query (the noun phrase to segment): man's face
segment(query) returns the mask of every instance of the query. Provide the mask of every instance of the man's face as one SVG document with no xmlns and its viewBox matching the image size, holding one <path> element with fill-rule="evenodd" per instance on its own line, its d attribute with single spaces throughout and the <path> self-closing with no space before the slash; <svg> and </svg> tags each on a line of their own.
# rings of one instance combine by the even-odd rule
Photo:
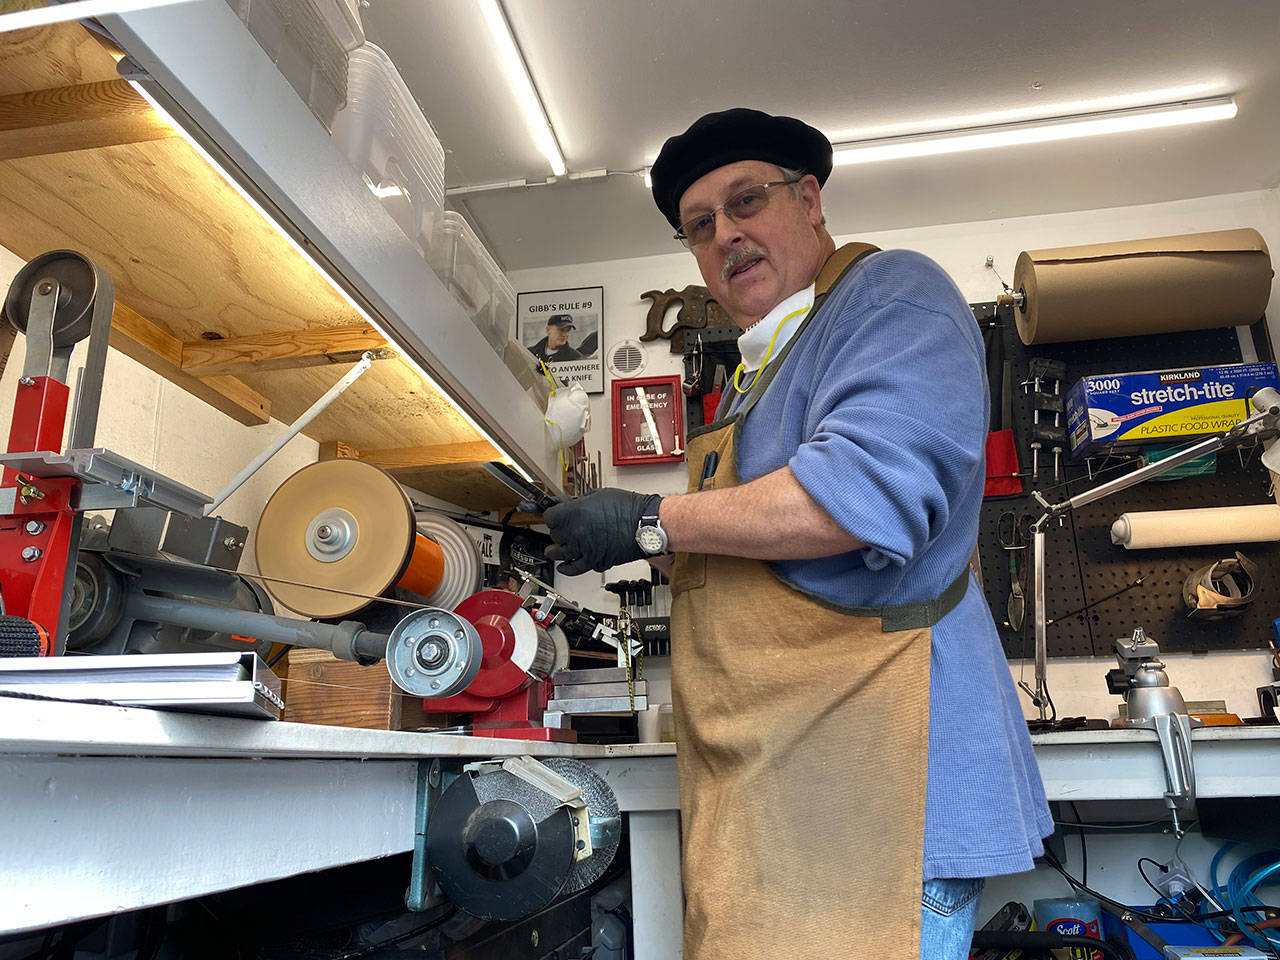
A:
<svg viewBox="0 0 1280 960">
<path fill-rule="evenodd" d="M 714 239 L 692 248 L 706 286 L 739 326 L 744 328 L 765 315 L 782 300 L 811 284 L 825 259 L 823 243 L 818 232 L 822 219 L 818 182 L 808 175 L 799 182 L 799 197 L 787 186 L 770 188 L 767 206 L 754 217 L 735 224 L 722 210 L 716 214 Z M 747 187 L 783 179 L 779 167 L 760 161 L 738 161 L 711 171 L 693 183 L 681 197 L 679 209 L 681 222 L 720 207 L 725 201 Z"/>
<path fill-rule="evenodd" d="M 561 348 L 567 344 L 569 335 L 569 328 L 555 324 L 546 325 L 547 347 L 548 351 L 555 351 Z"/>
</svg>

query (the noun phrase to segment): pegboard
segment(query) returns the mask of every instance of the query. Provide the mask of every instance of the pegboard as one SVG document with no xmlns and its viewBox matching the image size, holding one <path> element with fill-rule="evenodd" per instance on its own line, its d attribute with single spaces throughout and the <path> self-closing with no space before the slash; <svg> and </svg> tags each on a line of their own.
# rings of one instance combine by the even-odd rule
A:
<svg viewBox="0 0 1280 960">
<path fill-rule="evenodd" d="M 1110 543 L 1110 526 L 1122 512 L 1271 503 L 1269 472 L 1261 465 L 1258 448 L 1218 453 L 1215 476 L 1148 481 L 1073 512 L 1048 529 L 1046 558 L 1046 607 L 1049 656 L 1113 656 L 1115 640 L 1141 626 L 1167 652 L 1265 648 L 1273 619 L 1280 615 L 1280 543 L 1241 544 L 1238 548 L 1260 568 L 1254 602 L 1242 616 L 1218 622 L 1188 621 L 1180 590 L 1187 575 L 1207 563 L 1233 555 L 1236 545 L 1129 551 Z M 1012 369 L 1015 393 L 1011 410 L 1025 494 L 984 500 L 980 518 L 979 546 L 985 592 L 1008 658 L 1030 657 L 1034 648 L 1033 606 L 1030 594 L 1031 547 L 1017 553 L 1027 594 L 1026 617 L 1021 633 L 1007 626 L 1006 608 L 1011 588 L 1009 553 L 998 544 L 999 518 L 1004 513 L 1039 515 L 1043 510 L 1032 497 L 1030 437 L 1033 414 L 1031 391 L 1018 388 L 1028 378 L 1030 359 L 1035 356 L 1064 361 L 1068 369 L 1061 388 L 1064 394 L 1084 375 L 1242 362 L 1243 354 L 1235 328 L 1027 347 L 1019 339 L 1012 311 L 986 303 L 970 305 L 981 328 L 995 328 Z M 1042 449 L 1039 480 L 1034 486 L 1051 502 L 1057 502 L 1138 467 L 1137 450 L 1081 462 L 1065 457 L 1062 481 L 1054 485 L 1052 455 Z M 1249 329 L 1257 360 L 1274 359 L 1262 319 Z M 1101 599 L 1141 578 L 1143 584 L 1103 603 Z M 994 387 L 1000 383 L 994 368 L 989 376 Z M 1064 616 L 1086 606 L 1084 613 Z"/>
<path fill-rule="evenodd" d="M 704 425 L 703 394 L 712 391 L 717 367 L 723 368 L 725 377 L 724 387 L 728 390 L 734 372 L 741 361 L 736 339 L 743 333 L 737 326 L 708 327 L 700 331 L 686 331 L 684 353 L 684 380 L 686 384 L 697 383 L 697 389 L 690 396 L 686 391 L 686 429 L 691 430 Z"/>
</svg>

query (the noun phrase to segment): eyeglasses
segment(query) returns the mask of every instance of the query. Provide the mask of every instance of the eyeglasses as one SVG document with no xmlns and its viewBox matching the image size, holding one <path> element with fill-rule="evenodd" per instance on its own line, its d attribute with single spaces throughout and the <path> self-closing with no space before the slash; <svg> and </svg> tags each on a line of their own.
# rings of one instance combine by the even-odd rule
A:
<svg viewBox="0 0 1280 960">
<path fill-rule="evenodd" d="M 719 207 L 691 218 L 680 225 L 674 237 L 690 249 L 709 242 L 714 238 L 716 230 L 715 223 L 716 215 L 722 210 L 731 221 L 737 223 L 754 217 L 767 207 L 769 199 L 769 190 L 773 187 L 796 184 L 800 179 L 787 179 L 753 185 L 742 190 L 729 198 Z"/>
</svg>

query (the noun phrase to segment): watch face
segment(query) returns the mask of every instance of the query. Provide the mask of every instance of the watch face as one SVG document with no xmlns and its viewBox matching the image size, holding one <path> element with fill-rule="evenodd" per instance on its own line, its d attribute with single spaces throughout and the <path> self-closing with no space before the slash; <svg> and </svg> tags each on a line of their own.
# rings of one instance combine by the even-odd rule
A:
<svg viewBox="0 0 1280 960">
<path fill-rule="evenodd" d="M 666 538 L 664 534 L 657 526 L 642 526 L 637 533 L 636 540 L 641 549 L 648 555 L 656 555 L 662 553 L 666 547 Z"/>
</svg>

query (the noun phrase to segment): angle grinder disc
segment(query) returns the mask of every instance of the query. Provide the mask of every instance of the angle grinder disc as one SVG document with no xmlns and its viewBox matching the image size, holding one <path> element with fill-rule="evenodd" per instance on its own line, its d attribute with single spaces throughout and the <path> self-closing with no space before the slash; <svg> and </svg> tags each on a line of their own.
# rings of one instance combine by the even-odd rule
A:
<svg viewBox="0 0 1280 960">
<path fill-rule="evenodd" d="M 263 511 L 256 531 L 255 556 L 261 576 L 310 585 L 299 586 L 267 581 L 267 589 L 275 601 L 299 614 L 319 620 L 344 617 L 367 605 L 370 600 L 349 594 L 380 595 L 403 576 L 414 546 L 415 530 L 412 506 L 397 482 L 389 474 L 372 464 L 354 459 L 338 459 L 316 462 L 296 472 L 275 491 Z M 349 592 L 331 592 L 326 587 Z"/>
</svg>

